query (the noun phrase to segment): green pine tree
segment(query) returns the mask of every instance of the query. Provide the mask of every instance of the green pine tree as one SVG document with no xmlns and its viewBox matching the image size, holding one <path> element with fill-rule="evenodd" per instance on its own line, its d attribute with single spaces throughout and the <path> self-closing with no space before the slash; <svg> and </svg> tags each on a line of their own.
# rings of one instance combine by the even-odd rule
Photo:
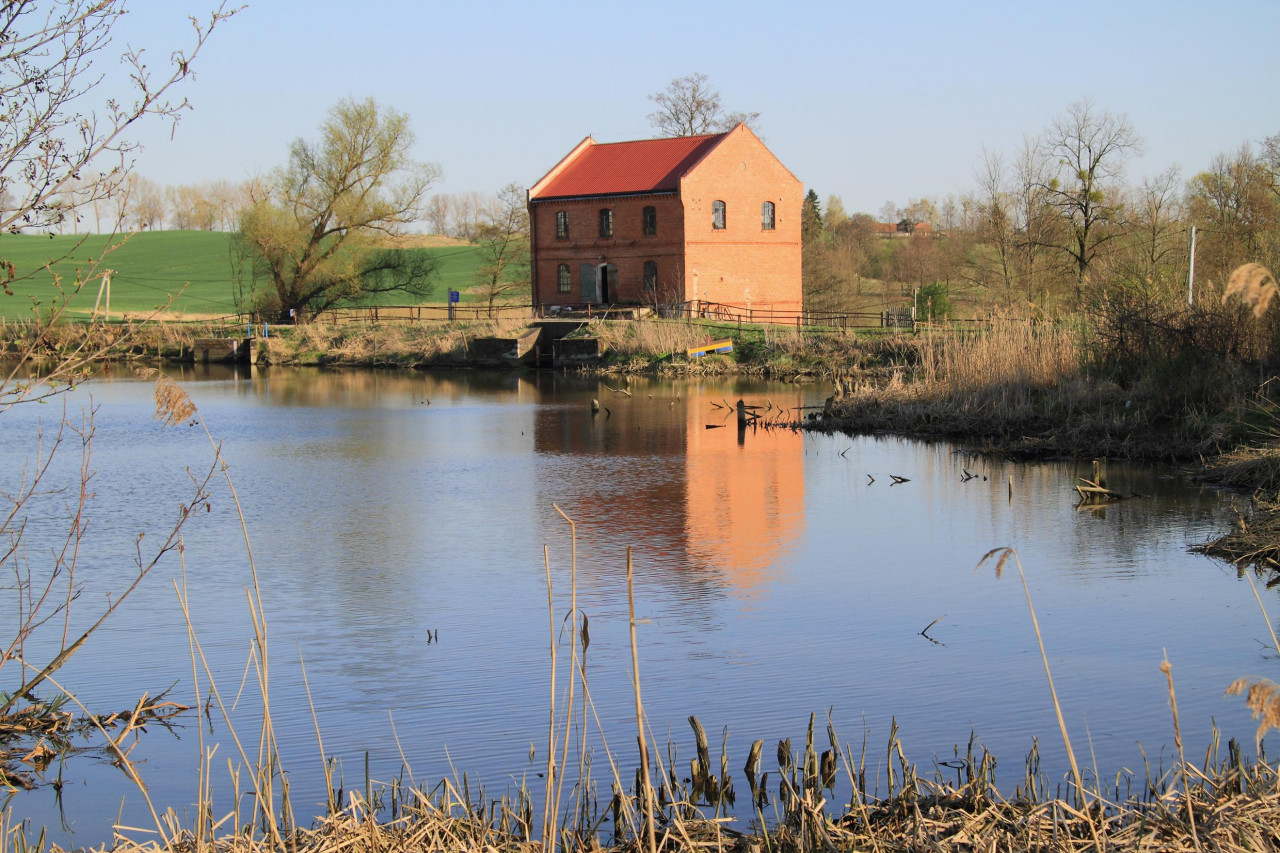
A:
<svg viewBox="0 0 1280 853">
<path fill-rule="evenodd" d="M 823 227 L 822 214 L 818 195 L 815 190 L 810 189 L 804 199 L 802 211 L 802 239 L 807 243 L 820 236 Z"/>
</svg>

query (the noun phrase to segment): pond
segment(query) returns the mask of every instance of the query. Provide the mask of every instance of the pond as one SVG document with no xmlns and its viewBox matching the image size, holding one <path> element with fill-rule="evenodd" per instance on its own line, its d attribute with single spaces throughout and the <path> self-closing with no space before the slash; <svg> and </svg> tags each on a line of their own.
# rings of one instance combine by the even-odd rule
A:
<svg viewBox="0 0 1280 853">
<path fill-rule="evenodd" d="M 1234 569 L 1186 551 L 1232 523 L 1235 498 L 1179 479 L 1176 472 L 1111 464 L 1111 488 L 1140 496 L 1097 510 L 1076 509 L 1073 486 L 1088 462 L 1021 463 L 967 455 L 948 443 L 797 432 L 771 425 L 820 406 L 827 388 L 739 379 L 675 381 L 521 373 L 412 373 L 174 367 L 223 455 L 245 517 L 269 632 L 272 714 L 299 819 L 322 810 L 325 755 L 337 757 L 346 789 L 392 780 L 406 763 L 419 784 L 465 773 L 496 797 L 545 767 L 552 632 L 567 629 L 576 527 L 576 598 L 591 635 L 585 663 L 592 703 L 586 743 L 604 769 L 603 741 L 632 776 L 635 742 L 626 570 L 630 547 L 645 715 L 659 743 L 674 742 L 686 773 L 694 742 L 686 717 L 696 715 L 708 731 L 714 759 L 727 736 L 730 769 L 738 778 L 751 741 L 764 739 L 767 770 L 779 738 L 802 745 L 811 712 L 867 758 L 868 786 L 883 778 L 885 746 L 895 724 L 907 757 L 929 771 L 975 735 L 998 758 L 1001 784 L 1016 784 L 1037 738 L 1044 771 L 1056 785 L 1068 768 L 1018 571 L 974 567 L 992 547 L 1017 548 L 1080 763 L 1104 778 L 1172 765 L 1171 710 L 1161 660 L 1172 662 L 1187 753 L 1201 761 L 1216 727 L 1252 748 L 1253 725 L 1240 699 L 1222 693 L 1236 676 L 1274 672 L 1276 655 L 1250 586 Z M 95 713 L 133 707 L 143 690 L 204 709 L 210 694 L 203 670 L 194 684 L 191 644 L 175 586 L 185 586 L 196 638 L 243 737 L 254 742 L 249 559 L 228 485 L 215 478 L 210 508 L 184 525 L 182 553 L 172 552 L 57 678 Z M 89 526 L 80 552 L 72 629 L 86 625 L 168 533 L 214 455 L 200 426 L 164 427 L 153 418 L 152 383 L 113 368 L 55 403 L 21 406 L 1 415 L 0 488 L 12 491 L 61 416 L 95 410 Z M 51 827 L 64 844 L 108 842 L 113 821 L 149 826 L 144 798 L 108 759 L 78 756 L 44 771 L 64 782 L 12 797 L 13 816 Z M 171 732 L 153 725 L 130 754 L 157 807 L 191 815 L 201 744 L 215 746 L 214 795 L 230 802 L 226 763 L 239 760 L 215 706 L 185 716 Z M 27 559 L 37 573 L 66 529 L 81 466 L 78 439 L 63 446 L 49 476 L 71 490 L 36 498 L 25 535 Z M 729 408 L 739 397 L 758 408 L 763 423 L 740 434 Z M 60 636 L 60 624 L 27 647 L 32 659 Z M 14 689 L 17 667 L 5 668 L 5 689 Z M 548 613 L 548 566 L 556 604 Z"/>
</svg>

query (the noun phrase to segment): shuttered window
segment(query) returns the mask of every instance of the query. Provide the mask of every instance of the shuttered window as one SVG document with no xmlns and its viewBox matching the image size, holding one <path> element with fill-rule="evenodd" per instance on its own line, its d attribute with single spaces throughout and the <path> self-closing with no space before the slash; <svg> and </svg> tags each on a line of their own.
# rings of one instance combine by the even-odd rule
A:
<svg viewBox="0 0 1280 853">
<path fill-rule="evenodd" d="M 657 288 L 657 263 L 654 261 L 645 261 L 643 268 L 643 286 L 645 291 L 650 292 L 655 292 Z"/>
</svg>

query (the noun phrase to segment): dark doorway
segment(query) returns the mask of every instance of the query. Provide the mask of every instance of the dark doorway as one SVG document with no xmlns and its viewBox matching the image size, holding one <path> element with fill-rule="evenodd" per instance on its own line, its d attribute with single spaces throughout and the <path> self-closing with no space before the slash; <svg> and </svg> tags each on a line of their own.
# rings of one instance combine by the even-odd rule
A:
<svg viewBox="0 0 1280 853">
<path fill-rule="evenodd" d="M 612 304 L 617 282 L 617 267 L 612 264 L 606 263 L 600 265 L 598 269 L 599 293 L 600 302 L 606 304 Z"/>
</svg>

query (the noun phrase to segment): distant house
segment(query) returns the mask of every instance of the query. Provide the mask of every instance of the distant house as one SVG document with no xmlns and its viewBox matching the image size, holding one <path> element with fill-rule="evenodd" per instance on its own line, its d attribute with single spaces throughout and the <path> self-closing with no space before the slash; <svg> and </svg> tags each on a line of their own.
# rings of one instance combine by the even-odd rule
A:
<svg viewBox="0 0 1280 853">
<path fill-rule="evenodd" d="M 726 133 L 602 144 L 587 136 L 528 191 L 534 307 L 598 305 L 703 306 L 714 303 L 743 308 L 799 311 L 802 303 L 800 218 L 803 186 L 744 124 Z"/>
<path fill-rule="evenodd" d="M 930 222 L 913 222 L 907 218 L 895 223 L 876 222 L 873 230 L 876 236 L 883 238 L 904 238 L 912 236 L 919 236 L 930 237 L 935 236 L 935 232 Z"/>
</svg>

